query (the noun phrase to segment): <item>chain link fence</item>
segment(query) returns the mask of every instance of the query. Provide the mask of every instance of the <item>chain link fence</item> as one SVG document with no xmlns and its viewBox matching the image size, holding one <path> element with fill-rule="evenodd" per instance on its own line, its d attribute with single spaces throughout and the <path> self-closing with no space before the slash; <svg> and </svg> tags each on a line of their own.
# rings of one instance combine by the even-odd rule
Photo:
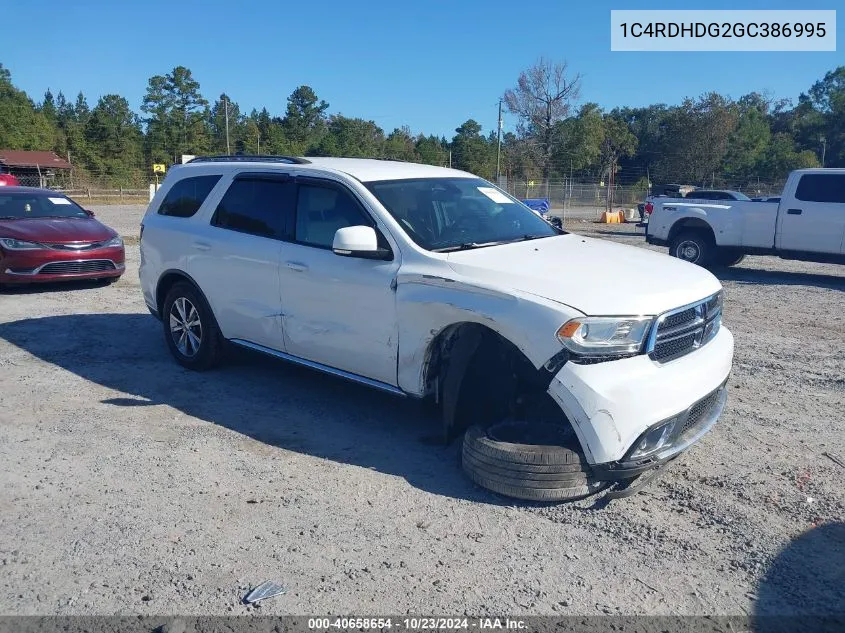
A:
<svg viewBox="0 0 845 633">
<path fill-rule="evenodd" d="M 605 182 L 588 182 L 565 179 L 549 181 L 501 178 L 498 184 L 511 195 L 519 199 L 542 198 L 548 199 L 551 209 L 590 208 L 603 211 L 611 200 L 613 209 L 635 207 L 650 194 L 662 193 L 661 186 L 652 183 L 651 192 L 645 183 L 637 185 L 615 185 L 611 187 Z M 716 184 L 712 189 L 727 189 L 741 192 L 750 197 L 780 196 L 784 183 L 763 183 L 753 182 Z"/>
</svg>

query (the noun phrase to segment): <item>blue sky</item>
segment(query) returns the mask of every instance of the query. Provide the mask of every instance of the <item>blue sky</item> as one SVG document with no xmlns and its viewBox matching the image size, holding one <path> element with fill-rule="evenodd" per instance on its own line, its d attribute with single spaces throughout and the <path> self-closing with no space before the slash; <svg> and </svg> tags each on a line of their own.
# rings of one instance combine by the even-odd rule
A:
<svg viewBox="0 0 845 633">
<path fill-rule="evenodd" d="M 583 75 L 581 102 L 594 101 L 606 108 L 676 102 L 712 90 L 736 97 L 754 90 L 794 99 L 824 73 L 845 62 L 845 49 L 839 36 L 836 52 L 794 53 L 648 53 L 610 52 L 610 9 L 732 8 L 753 9 L 836 9 L 839 2 L 754 1 L 660 2 L 526 0 L 519 2 L 452 0 L 342 2 L 282 0 L 173 0 L 169 1 L 43 0 L 33 3 L 12 0 L 4 3 L 0 25 L 0 62 L 10 69 L 14 83 L 39 101 L 47 88 L 72 98 L 82 89 L 92 107 L 101 94 L 118 93 L 128 98 L 133 108 L 139 109 L 149 77 L 182 65 L 190 68 L 210 102 L 225 90 L 244 112 L 266 105 L 272 114 L 282 114 L 287 96 L 297 85 L 308 84 L 331 106 L 329 111 L 372 119 L 387 131 L 406 123 L 415 132 L 452 136 L 456 126 L 469 118 L 477 119 L 486 132 L 495 128 L 498 99 L 539 56 L 568 61 L 570 68 Z M 506 115 L 506 128 L 515 122 Z"/>
</svg>

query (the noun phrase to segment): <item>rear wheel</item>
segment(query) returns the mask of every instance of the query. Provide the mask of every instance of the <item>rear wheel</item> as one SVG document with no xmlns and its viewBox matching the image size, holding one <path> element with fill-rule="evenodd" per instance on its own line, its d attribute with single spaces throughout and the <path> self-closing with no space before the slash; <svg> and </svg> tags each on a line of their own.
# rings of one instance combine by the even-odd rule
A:
<svg viewBox="0 0 845 633">
<path fill-rule="evenodd" d="M 205 300 L 195 287 L 185 282 L 179 282 L 174 285 L 167 294 L 163 307 L 163 325 L 165 337 L 169 348 L 175 359 L 184 367 L 199 371 L 209 369 L 218 363 L 221 355 L 221 345 L 219 329 L 212 313 Z"/>
<path fill-rule="evenodd" d="M 671 240 L 669 249 L 670 255 L 700 266 L 705 266 L 709 264 L 714 247 L 712 238 L 703 231 L 685 231 L 680 233 Z"/>
<path fill-rule="evenodd" d="M 492 425 L 486 429 L 480 426 L 473 426 L 468 429 L 463 442 L 462 463 L 465 473 L 478 485 L 503 495 L 520 499 L 542 501 L 564 501 L 578 499 L 595 493 L 602 489 L 604 484 L 592 478 L 590 468 L 579 449 L 572 445 L 573 438 L 569 429 L 557 424 L 509 420 Z"/>
</svg>

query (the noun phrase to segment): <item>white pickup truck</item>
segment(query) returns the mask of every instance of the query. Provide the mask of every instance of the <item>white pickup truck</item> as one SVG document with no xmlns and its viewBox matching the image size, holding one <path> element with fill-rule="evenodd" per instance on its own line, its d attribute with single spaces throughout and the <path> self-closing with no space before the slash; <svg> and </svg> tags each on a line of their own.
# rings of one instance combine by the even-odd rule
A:
<svg viewBox="0 0 845 633">
<path fill-rule="evenodd" d="M 832 263 L 845 263 L 845 169 L 818 169 L 795 170 L 790 174 L 779 202 L 771 202 L 695 199 L 693 191 L 687 198 L 652 198 L 647 201 L 645 210 L 649 217 L 646 229 L 646 239 L 649 244 L 668 246 L 671 255 L 702 266 L 728 266 L 736 264 L 747 255 L 775 255 L 781 258 Z"/>
</svg>

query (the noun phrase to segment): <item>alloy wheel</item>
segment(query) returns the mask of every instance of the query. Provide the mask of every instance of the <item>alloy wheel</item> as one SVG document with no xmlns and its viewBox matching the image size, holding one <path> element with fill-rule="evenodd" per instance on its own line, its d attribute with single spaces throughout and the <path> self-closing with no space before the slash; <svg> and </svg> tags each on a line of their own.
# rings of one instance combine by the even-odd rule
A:
<svg viewBox="0 0 845 633">
<path fill-rule="evenodd" d="M 169 315 L 169 323 L 172 340 L 180 353 L 186 357 L 194 357 L 201 348 L 203 332 L 199 313 L 191 301 L 184 297 L 179 297 L 172 304 Z"/>
</svg>

